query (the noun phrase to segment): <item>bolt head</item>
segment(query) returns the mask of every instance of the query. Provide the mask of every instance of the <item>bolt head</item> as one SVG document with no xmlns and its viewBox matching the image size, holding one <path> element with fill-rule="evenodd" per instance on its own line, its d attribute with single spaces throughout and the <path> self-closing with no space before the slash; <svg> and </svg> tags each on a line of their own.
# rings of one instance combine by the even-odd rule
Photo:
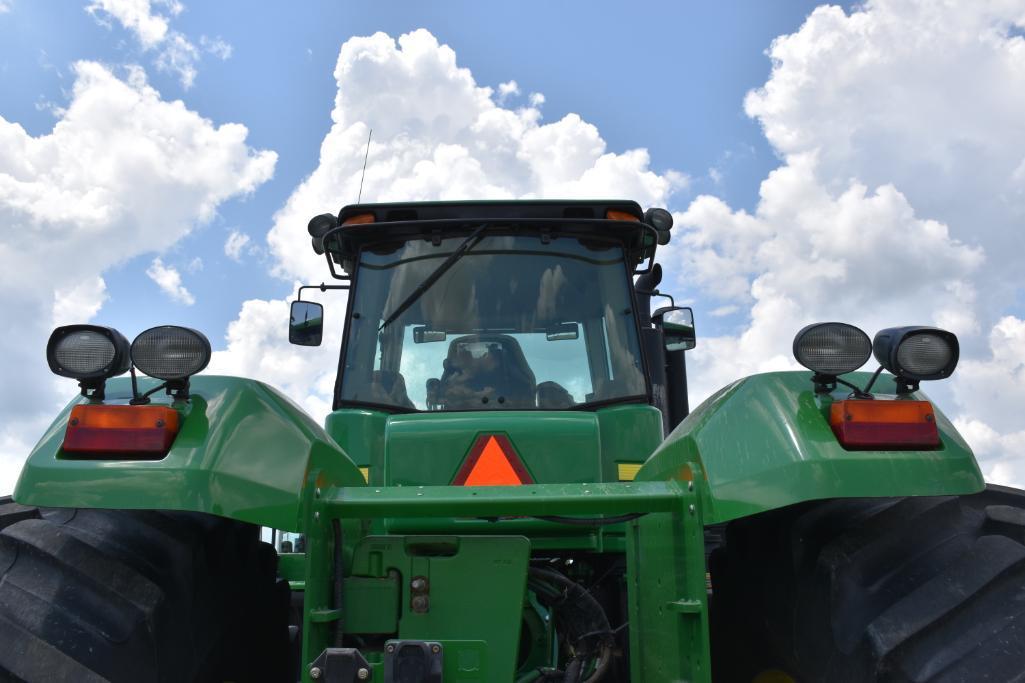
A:
<svg viewBox="0 0 1025 683">
<path fill-rule="evenodd" d="M 691 515 L 693 515 L 696 513 L 696 509 L 695 505 L 692 504 L 688 506 L 688 510 Z"/>
<path fill-rule="evenodd" d="M 411 582 L 411 589 L 414 591 L 423 591 L 426 587 L 426 582 L 424 578 L 420 577 L 415 577 Z"/>
<path fill-rule="evenodd" d="M 320 488 L 318 486 L 315 490 L 315 496 L 318 498 L 320 498 L 322 494 L 322 492 Z"/>
<path fill-rule="evenodd" d="M 359 668 L 357 672 L 357 678 L 360 680 L 367 680 L 370 675 L 370 671 L 366 668 Z"/>
<path fill-rule="evenodd" d="M 395 648 L 394 644 L 389 644 L 387 645 L 386 646 L 386 651 L 390 653 L 394 652 Z"/>
<path fill-rule="evenodd" d="M 318 520 L 320 519 L 320 515 L 319 511 L 314 513 L 314 520 Z"/>
<path fill-rule="evenodd" d="M 311 679 L 320 679 L 322 674 L 321 668 L 317 667 L 311 667 L 309 672 Z"/>
<path fill-rule="evenodd" d="M 437 654 L 440 652 L 440 646 L 436 644 L 435 644 L 431 646 L 431 649 L 432 653 Z"/>
</svg>

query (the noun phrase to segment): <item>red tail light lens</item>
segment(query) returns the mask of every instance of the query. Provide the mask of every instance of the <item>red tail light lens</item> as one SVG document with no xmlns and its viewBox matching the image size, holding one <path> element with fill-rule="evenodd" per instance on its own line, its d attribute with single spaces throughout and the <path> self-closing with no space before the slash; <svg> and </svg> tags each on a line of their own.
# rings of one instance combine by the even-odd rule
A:
<svg viewBox="0 0 1025 683">
<path fill-rule="evenodd" d="M 179 429 L 179 413 L 172 408 L 164 406 L 99 405 L 83 404 L 73 406 L 62 448 L 65 453 L 80 457 L 125 457 L 156 458 L 163 457 L 170 448 Z"/>
<path fill-rule="evenodd" d="M 848 450 L 929 450 L 939 447 L 940 441 L 933 406 L 927 401 L 895 400 L 854 400 L 835 401 L 830 408 L 830 424 L 841 445 Z"/>
</svg>

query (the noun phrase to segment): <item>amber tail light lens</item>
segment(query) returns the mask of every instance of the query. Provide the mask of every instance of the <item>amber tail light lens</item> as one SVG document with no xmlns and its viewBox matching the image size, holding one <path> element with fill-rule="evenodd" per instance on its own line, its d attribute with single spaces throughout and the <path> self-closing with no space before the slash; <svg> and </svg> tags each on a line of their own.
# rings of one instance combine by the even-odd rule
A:
<svg viewBox="0 0 1025 683">
<path fill-rule="evenodd" d="M 933 407 L 929 401 L 895 400 L 854 400 L 835 401 L 830 407 L 830 425 L 841 445 L 848 450 L 931 450 L 939 447 L 940 440 Z"/>
<path fill-rule="evenodd" d="M 163 457 L 171 447 L 179 428 L 179 414 L 175 409 L 165 406 L 145 406 L 80 404 L 73 407 L 62 447 L 65 453 L 73 456 L 91 458 L 108 457 L 112 458 L 133 457 L 152 459 Z"/>
</svg>

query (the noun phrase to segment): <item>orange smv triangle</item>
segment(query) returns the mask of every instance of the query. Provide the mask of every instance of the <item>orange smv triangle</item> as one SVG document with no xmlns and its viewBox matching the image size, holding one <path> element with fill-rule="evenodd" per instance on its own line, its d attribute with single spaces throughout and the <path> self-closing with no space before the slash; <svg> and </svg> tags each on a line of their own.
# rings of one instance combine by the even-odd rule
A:
<svg viewBox="0 0 1025 683">
<path fill-rule="evenodd" d="M 474 445 L 453 481 L 454 485 L 479 486 L 520 485 L 534 482 L 520 460 L 508 438 L 503 435 L 485 435 L 478 436 Z"/>
</svg>

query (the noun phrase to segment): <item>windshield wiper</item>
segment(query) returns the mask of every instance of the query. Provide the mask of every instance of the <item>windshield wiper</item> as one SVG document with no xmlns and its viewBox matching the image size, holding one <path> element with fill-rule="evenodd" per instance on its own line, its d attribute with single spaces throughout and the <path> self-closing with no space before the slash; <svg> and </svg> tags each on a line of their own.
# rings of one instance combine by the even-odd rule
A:
<svg viewBox="0 0 1025 683">
<path fill-rule="evenodd" d="M 456 249 L 453 253 L 413 290 L 393 311 L 384 321 L 379 328 L 379 332 L 396 319 L 424 294 L 429 288 L 463 256 L 481 240 L 481 234 L 488 224 L 482 224 L 471 233 Z"/>
</svg>

